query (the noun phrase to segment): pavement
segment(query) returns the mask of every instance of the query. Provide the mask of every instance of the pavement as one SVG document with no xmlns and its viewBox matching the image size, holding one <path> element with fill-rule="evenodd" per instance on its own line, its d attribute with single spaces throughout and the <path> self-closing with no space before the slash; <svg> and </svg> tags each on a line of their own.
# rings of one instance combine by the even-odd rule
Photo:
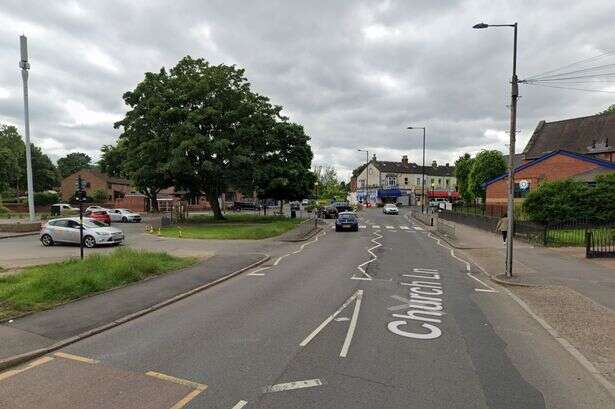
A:
<svg viewBox="0 0 615 409">
<path fill-rule="evenodd" d="M 335 233 L 330 222 L 315 238 L 290 246 L 262 265 L 159 310 L 83 340 L 10 371 L 0 373 L 0 408 L 115 408 L 119 407 L 178 408 L 468 408 L 614 408 L 614 397 L 587 368 L 502 288 L 467 266 L 461 257 L 419 225 L 400 216 L 384 216 L 378 208 L 361 212 L 359 233 Z"/>
</svg>

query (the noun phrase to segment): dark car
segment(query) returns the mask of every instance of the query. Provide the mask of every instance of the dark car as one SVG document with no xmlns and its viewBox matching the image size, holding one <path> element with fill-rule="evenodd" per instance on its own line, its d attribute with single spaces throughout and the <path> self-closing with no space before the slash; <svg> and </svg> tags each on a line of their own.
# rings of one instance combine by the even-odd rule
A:
<svg viewBox="0 0 615 409">
<path fill-rule="evenodd" d="M 335 228 L 336 232 L 345 231 L 358 231 L 359 227 L 358 223 L 358 219 L 355 213 L 351 212 L 340 212 L 335 223 Z"/>
<path fill-rule="evenodd" d="M 261 209 L 261 206 L 257 203 L 253 202 L 241 201 L 235 201 L 232 206 L 232 210 L 236 211 L 247 210 L 253 210 L 257 211 Z"/>
<path fill-rule="evenodd" d="M 331 205 L 333 206 L 337 209 L 338 213 L 343 212 L 348 212 L 353 210 L 349 203 L 345 202 L 336 202 Z"/>
<path fill-rule="evenodd" d="M 338 214 L 338 211 L 336 207 L 332 206 L 328 206 L 323 208 L 319 209 L 321 216 L 322 217 L 326 219 L 335 218 L 337 218 Z"/>
</svg>

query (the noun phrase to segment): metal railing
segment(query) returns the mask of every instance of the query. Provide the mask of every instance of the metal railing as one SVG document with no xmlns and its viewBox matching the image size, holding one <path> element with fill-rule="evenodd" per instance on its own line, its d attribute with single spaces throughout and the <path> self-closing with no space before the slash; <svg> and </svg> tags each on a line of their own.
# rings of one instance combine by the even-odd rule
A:
<svg viewBox="0 0 615 409">
<path fill-rule="evenodd" d="M 615 257 L 615 223 L 600 228 L 586 231 L 585 236 L 586 256 L 587 258 L 610 257 Z"/>
</svg>

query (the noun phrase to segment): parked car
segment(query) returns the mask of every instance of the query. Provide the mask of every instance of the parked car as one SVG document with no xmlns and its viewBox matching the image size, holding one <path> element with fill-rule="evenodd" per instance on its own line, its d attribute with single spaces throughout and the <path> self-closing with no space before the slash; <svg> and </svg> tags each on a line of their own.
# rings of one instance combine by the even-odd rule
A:
<svg viewBox="0 0 615 409">
<path fill-rule="evenodd" d="M 245 201 L 235 201 L 232 206 L 232 210 L 236 211 L 247 210 L 255 210 L 257 211 L 261 209 L 261 207 L 258 203 Z"/>
<path fill-rule="evenodd" d="M 129 222 L 133 222 L 140 223 L 142 219 L 141 215 L 128 209 L 110 209 L 106 212 L 110 215 L 111 222 L 122 222 L 126 223 Z"/>
<path fill-rule="evenodd" d="M 392 214 L 397 215 L 399 214 L 399 210 L 397 206 L 394 204 L 388 203 L 390 204 L 385 204 L 383 208 L 383 213 L 386 214 Z"/>
<path fill-rule="evenodd" d="M 333 218 L 337 218 L 339 212 L 338 211 L 336 207 L 332 206 L 327 206 L 325 207 L 324 207 L 319 210 L 321 217 L 328 219 Z"/>
<path fill-rule="evenodd" d="M 41 229 L 40 234 L 40 240 L 43 246 L 51 246 L 57 243 L 80 243 L 80 227 L 79 218 L 61 218 L 48 221 Z M 97 220 L 89 218 L 83 218 L 83 243 L 85 247 L 92 248 L 98 245 L 113 245 L 121 243 L 124 239 L 124 235 L 122 231 L 114 227 L 108 226 Z"/>
<path fill-rule="evenodd" d="M 445 203 L 449 201 L 445 198 L 434 198 L 429 201 L 429 207 L 442 208 L 446 207 L 445 206 Z"/>
<path fill-rule="evenodd" d="M 50 214 L 56 216 L 63 214 L 67 214 L 74 213 L 79 211 L 79 209 L 73 207 L 69 204 L 59 203 L 58 204 L 54 204 L 50 206 Z"/>
<path fill-rule="evenodd" d="M 93 205 L 88 207 L 85 209 L 86 214 L 88 212 L 96 211 L 109 210 L 107 209 L 97 205 Z"/>
<path fill-rule="evenodd" d="M 335 223 L 335 228 L 336 232 L 345 231 L 358 231 L 359 227 L 358 222 L 358 218 L 354 212 L 340 212 Z"/>
<path fill-rule="evenodd" d="M 99 221 L 108 225 L 112 224 L 111 223 L 111 219 L 109 214 L 107 210 L 91 210 L 85 212 L 85 216 Z"/>
<path fill-rule="evenodd" d="M 337 209 L 338 213 L 341 212 L 345 212 L 352 211 L 353 209 L 351 205 L 347 202 L 336 202 L 331 205 L 333 206 Z"/>
</svg>

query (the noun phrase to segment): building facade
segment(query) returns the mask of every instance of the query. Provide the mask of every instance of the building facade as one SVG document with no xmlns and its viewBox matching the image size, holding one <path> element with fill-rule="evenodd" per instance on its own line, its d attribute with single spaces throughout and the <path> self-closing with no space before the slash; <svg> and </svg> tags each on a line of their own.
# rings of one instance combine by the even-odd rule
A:
<svg viewBox="0 0 615 409">
<path fill-rule="evenodd" d="M 365 203 L 390 203 L 415 204 L 421 202 L 422 188 L 422 167 L 413 162 L 409 162 L 406 154 L 402 157 L 400 162 L 386 161 L 378 161 L 374 155 L 370 161 L 354 170 L 351 180 L 351 191 L 356 192 L 357 201 Z M 457 186 L 454 174 L 454 167 L 447 164 L 442 166 L 433 161 L 431 166 L 425 166 L 425 196 L 457 197 Z"/>
<path fill-rule="evenodd" d="M 94 169 L 83 169 L 75 173 L 64 178 L 61 182 L 61 187 L 60 191 L 63 201 L 69 201 L 73 196 L 76 189 L 76 182 L 79 174 L 85 182 L 85 188 L 87 196 L 92 197 L 95 191 L 104 191 L 107 201 L 112 202 L 134 191 L 130 181 L 126 179 L 118 177 L 113 177 Z"/>
</svg>

